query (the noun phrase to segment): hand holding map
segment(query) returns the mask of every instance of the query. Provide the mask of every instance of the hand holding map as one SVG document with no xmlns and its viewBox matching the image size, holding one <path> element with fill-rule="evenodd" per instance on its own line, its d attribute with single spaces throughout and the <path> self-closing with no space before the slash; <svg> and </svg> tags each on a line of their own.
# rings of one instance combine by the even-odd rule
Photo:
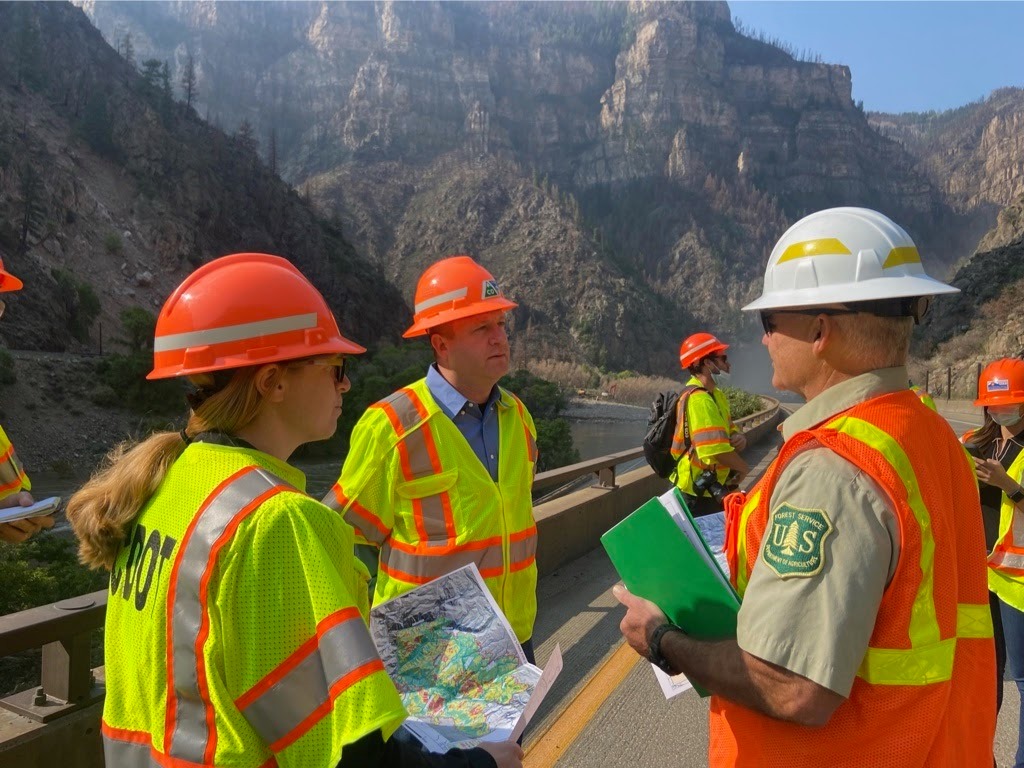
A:
<svg viewBox="0 0 1024 768">
<path fill-rule="evenodd" d="M 526 662 L 520 645 L 474 565 L 470 564 L 373 608 L 371 615 L 371 632 L 387 671 L 394 682 L 410 715 L 405 725 L 429 750 L 442 753 L 452 748 L 470 748 L 482 741 L 501 741 L 517 739 L 540 700 L 530 702 L 535 693 L 542 698 L 561 665 L 560 654 L 556 648 L 542 683 L 542 670 Z"/>
</svg>

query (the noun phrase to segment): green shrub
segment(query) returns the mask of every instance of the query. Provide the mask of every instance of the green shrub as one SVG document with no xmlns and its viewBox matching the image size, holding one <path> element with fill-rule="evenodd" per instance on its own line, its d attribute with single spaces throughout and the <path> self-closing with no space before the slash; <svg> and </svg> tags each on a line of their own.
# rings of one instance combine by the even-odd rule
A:
<svg viewBox="0 0 1024 768">
<path fill-rule="evenodd" d="M 535 423 L 537 428 L 539 456 L 537 470 L 544 471 L 580 462 L 580 454 L 573 441 L 568 421 L 560 418 L 555 419 L 537 419 Z"/>
<path fill-rule="evenodd" d="M 90 328 L 102 309 L 99 298 L 90 284 L 77 278 L 69 271 L 62 269 L 53 269 L 52 274 L 57 284 L 57 297 L 66 310 L 68 329 L 75 338 L 84 342 L 88 340 Z"/>
<path fill-rule="evenodd" d="M 123 242 L 121 236 L 115 232 L 111 232 L 106 237 L 104 241 L 104 246 L 108 254 L 115 255 L 120 255 L 123 251 Z"/>
<path fill-rule="evenodd" d="M 763 409 L 764 405 L 760 397 L 737 388 L 733 387 L 723 387 L 723 391 L 726 395 L 728 399 L 730 407 L 731 415 L 734 420 L 739 419 L 757 412 Z"/>
<path fill-rule="evenodd" d="M 556 383 L 538 377 L 523 368 L 504 377 L 501 381 L 501 385 L 521 398 L 535 419 L 549 419 L 556 418 L 565 408 L 567 404 L 566 398 Z"/>
<path fill-rule="evenodd" d="M 180 413 L 184 408 L 181 384 L 175 380 L 146 381 L 146 376 L 152 368 L 153 329 L 155 329 L 155 316 L 139 306 L 122 310 L 120 316 L 125 337 L 124 341 L 131 350 L 126 354 L 113 354 L 99 361 L 95 367 L 99 383 L 89 394 L 90 399 L 97 404 L 121 405 L 136 412 L 148 414 L 168 415 Z M 109 402 L 112 393 L 115 402 Z"/>
</svg>

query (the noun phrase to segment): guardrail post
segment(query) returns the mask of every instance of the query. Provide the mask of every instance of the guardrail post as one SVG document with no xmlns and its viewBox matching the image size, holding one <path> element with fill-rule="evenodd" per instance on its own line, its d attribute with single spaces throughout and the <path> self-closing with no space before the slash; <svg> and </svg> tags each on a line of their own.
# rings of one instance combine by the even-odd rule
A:
<svg viewBox="0 0 1024 768">
<path fill-rule="evenodd" d="M 67 704 L 76 704 L 85 700 L 89 694 L 92 687 L 92 677 L 90 661 L 90 646 L 92 631 L 45 644 L 42 649 L 42 660 L 41 683 L 47 697 L 55 699 Z"/>
<path fill-rule="evenodd" d="M 96 685 L 91 668 L 91 641 L 94 629 L 88 628 L 83 631 L 73 631 L 82 628 L 65 625 L 71 633 L 42 645 L 41 687 L 33 688 L 0 700 L 1 707 L 44 724 L 101 699 L 104 687 Z M 44 608 L 63 614 L 75 614 L 97 606 L 96 595 L 79 596 L 55 603 Z"/>
<path fill-rule="evenodd" d="M 615 466 L 602 468 L 598 474 L 599 481 L 598 484 L 601 488 L 612 490 L 617 488 L 616 479 Z"/>
</svg>

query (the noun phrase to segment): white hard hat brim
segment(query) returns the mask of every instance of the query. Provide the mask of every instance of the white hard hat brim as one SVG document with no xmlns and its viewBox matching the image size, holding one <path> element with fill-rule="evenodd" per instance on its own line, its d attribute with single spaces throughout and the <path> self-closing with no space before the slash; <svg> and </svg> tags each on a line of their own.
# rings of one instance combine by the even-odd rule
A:
<svg viewBox="0 0 1024 768">
<path fill-rule="evenodd" d="M 742 311 L 812 307 L 889 299 L 943 295 L 961 293 L 959 289 L 925 275 L 878 278 L 859 284 L 847 284 L 788 290 L 775 290 L 764 294 L 754 301 L 742 307 Z"/>
</svg>

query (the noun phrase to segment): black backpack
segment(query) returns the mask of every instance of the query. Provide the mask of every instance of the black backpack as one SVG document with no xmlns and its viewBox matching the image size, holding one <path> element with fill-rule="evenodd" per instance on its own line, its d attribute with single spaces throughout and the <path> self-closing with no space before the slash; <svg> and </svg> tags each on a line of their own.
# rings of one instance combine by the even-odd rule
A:
<svg viewBox="0 0 1024 768">
<path fill-rule="evenodd" d="M 671 454 L 672 443 L 677 427 L 677 412 L 680 398 L 687 399 L 691 393 L 703 387 L 690 386 L 679 392 L 661 392 L 652 403 L 649 414 L 647 430 L 643 442 L 645 459 L 659 477 L 668 479 L 676 471 L 677 461 Z M 685 405 L 683 405 L 684 431 L 684 447 L 687 451 L 690 445 L 689 426 L 686 422 Z"/>
</svg>

